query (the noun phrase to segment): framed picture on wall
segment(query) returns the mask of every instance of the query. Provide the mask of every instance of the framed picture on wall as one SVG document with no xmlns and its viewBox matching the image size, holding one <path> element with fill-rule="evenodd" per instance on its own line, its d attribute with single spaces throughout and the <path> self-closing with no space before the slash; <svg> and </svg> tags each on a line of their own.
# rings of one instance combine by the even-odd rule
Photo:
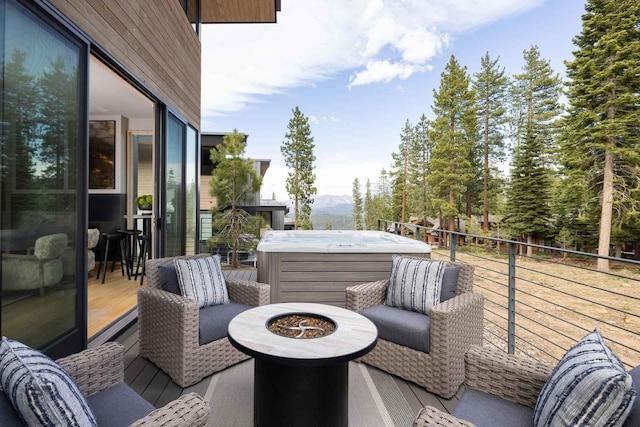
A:
<svg viewBox="0 0 640 427">
<path fill-rule="evenodd" d="M 116 124 L 115 120 L 89 120 L 89 189 L 116 189 Z"/>
</svg>

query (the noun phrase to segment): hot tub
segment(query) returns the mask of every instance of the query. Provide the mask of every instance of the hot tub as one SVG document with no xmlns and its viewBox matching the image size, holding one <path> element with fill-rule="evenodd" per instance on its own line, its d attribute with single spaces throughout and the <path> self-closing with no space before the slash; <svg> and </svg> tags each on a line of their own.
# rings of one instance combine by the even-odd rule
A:
<svg viewBox="0 0 640 427">
<path fill-rule="evenodd" d="M 264 234 L 257 247 L 258 281 L 271 285 L 271 303 L 302 302 L 322 303 L 341 307 L 345 306 L 345 288 L 352 285 L 385 279 L 388 279 L 391 268 L 391 255 L 400 254 L 429 258 L 432 249 L 429 244 L 389 233 L 376 231 L 312 230 L 298 230 L 296 231 L 269 231 Z"/>
</svg>

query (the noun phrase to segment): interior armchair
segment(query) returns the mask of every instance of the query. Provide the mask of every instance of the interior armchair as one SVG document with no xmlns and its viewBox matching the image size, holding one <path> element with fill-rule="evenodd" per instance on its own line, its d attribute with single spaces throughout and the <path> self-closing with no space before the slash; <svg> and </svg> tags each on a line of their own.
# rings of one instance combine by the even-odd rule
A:
<svg viewBox="0 0 640 427">
<path fill-rule="evenodd" d="M 139 351 L 141 356 L 146 357 L 171 377 L 173 381 L 183 388 L 196 383 L 205 377 L 250 357 L 231 346 L 227 336 L 227 327 L 230 320 L 242 310 L 254 306 L 264 305 L 270 303 L 270 291 L 268 285 L 249 281 L 226 279 L 226 283 L 230 304 L 199 308 L 198 303 L 178 294 L 167 291 L 166 268 L 160 268 L 174 265 L 174 259 L 195 259 L 211 255 L 201 255 L 150 259 L 146 264 L 147 286 L 139 289 L 138 294 Z"/>
<path fill-rule="evenodd" d="M 389 279 L 352 286 L 346 289 L 346 308 L 362 313 L 375 323 L 379 331 L 379 339 L 375 348 L 359 360 L 424 387 L 430 392 L 449 398 L 455 394 L 464 380 L 465 371 L 464 360 L 465 353 L 472 344 L 481 345 L 483 333 L 483 295 L 473 292 L 474 266 L 460 262 L 447 262 L 446 267 L 458 267 L 445 272 L 447 277 L 452 283 L 445 288 L 443 278 L 443 290 L 439 301 L 425 314 L 385 305 L 389 283 Z M 448 273 L 458 271 L 457 280 Z"/>
<path fill-rule="evenodd" d="M 32 255 L 14 254 L 2 254 L 2 279 L 4 291 L 21 291 L 38 289 L 42 296 L 46 287 L 53 286 L 61 281 L 64 273 L 62 256 L 67 247 L 68 237 L 65 233 L 59 233 L 39 237 L 35 242 Z"/>
</svg>

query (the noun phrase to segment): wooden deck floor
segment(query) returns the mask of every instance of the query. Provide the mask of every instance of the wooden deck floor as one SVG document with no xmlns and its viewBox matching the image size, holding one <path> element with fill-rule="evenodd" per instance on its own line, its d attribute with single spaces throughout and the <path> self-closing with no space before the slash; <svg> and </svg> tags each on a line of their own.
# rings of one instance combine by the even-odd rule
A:
<svg viewBox="0 0 640 427">
<path fill-rule="evenodd" d="M 199 383 L 184 389 L 173 382 L 164 372 L 160 370 L 152 363 L 138 355 L 138 332 L 137 323 L 134 323 L 115 339 L 126 347 L 125 365 L 125 382 L 144 398 L 156 407 L 160 407 L 175 399 L 184 393 L 195 392 L 204 397 L 211 378 L 210 376 Z M 450 412 L 456 405 L 463 388 L 459 391 L 457 396 L 451 399 L 444 399 L 427 392 L 421 387 L 413 383 L 405 381 L 396 377 L 392 377 L 416 415 L 423 406 L 430 405 L 445 411 Z M 247 280 L 255 280 L 256 271 L 244 270 L 237 271 L 225 270 L 225 276 L 235 277 Z"/>
</svg>

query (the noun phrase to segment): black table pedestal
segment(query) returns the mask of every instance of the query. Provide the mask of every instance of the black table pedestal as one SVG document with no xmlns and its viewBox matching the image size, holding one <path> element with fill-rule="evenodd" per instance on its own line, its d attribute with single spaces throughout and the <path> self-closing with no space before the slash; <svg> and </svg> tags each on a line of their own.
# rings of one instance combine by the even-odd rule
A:
<svg viewBox="0 0 640 427">
<path fill-rule="evenodd" d="M 254 424 L 259 427 L 293 427 L 300 426 L 309 427 L 320 426 L 335 427 L 348 426 L 348 361 L 322 366 L 294 366 L 271 362 L 261 358 L 255 358 L 254 406 Z"/>
</svg>

